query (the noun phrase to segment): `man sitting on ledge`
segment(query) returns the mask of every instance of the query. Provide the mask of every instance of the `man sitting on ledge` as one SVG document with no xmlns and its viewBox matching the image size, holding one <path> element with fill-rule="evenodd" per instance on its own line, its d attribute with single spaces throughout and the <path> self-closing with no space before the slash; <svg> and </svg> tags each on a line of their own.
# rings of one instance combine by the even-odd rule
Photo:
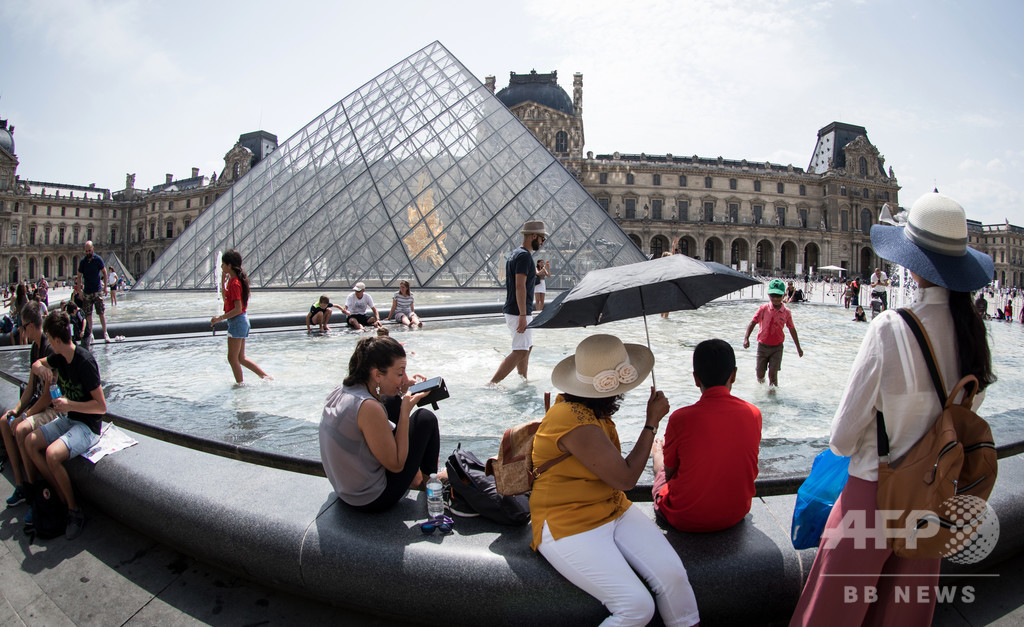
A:
<svg viewBox="0 0 1024 627">
<path fill-rule="evenodd" d="M 70 479 L 62 463 L 84 453 L 98 441 L 101 432 L 102 416 L 107 411 L 97 363 L 91 353 L 71 341 L 69 316 L 64 312 L 56 309 L 46 316 L 42 327 L 54 353 L 32 364 L 32 374 L 48 389 L 54 380 L 53 368 L 57 371 L 56 380 L 61 392 L 52 401 L 53 407 L 61 416 L 33 431 L 26 439 L 27 452 L 34 466 L 55 489 L 69 509 L 66 536 L 69 540 L 77 538 L 84 525 L 84 515 L 75 498 Z"/>
<path fill-rule="evenodd" d="M 676 410 L 670 417 L 664 440 L 657 441 L 652 452 L 655 475 L 653 487 L 655 513 L 677 529 L 688 532 L 709 532 L 725 529 L 739 523 L 750 510 L 758 469 L 759 444 L 761 439 L 762 417 L 757 407 L 730 394 L 737 372 L 734 350 L 722 339 L 712 339 L 699 343 L 693 353 L 693 377 L 703 395 L 696 404 Z"/>
</svg>

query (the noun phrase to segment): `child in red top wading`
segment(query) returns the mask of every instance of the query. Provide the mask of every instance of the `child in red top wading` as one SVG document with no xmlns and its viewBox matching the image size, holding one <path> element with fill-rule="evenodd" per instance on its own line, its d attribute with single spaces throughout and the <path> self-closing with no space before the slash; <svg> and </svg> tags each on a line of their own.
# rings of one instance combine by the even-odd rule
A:
<svg viewBox="0 0 1024 627">
<path fill-rule="evenodd" d="M 245 339 L 248 335 L 250 327 L 246 312 L 249 295 L 249 280 L 241 266 L 242 260 L 241 254 L 234 250 L 223 252 L 221 268 L 222 272 L 221 291 L 224 302 L 224 315 L 211 317 L 211 326 L 222 320 L 226 320 L 228 324 L 228 351 L 227 358 L 232 369 L 236 384 L 242 384 L 243 380 L 242 365 L 263 378 L 271 378 L 256 363 L 245 357 Z"/>
<path fill-rule="evenodd" d="M 774 387 L 778 385 L 778 372 L 781 368 L 784 338 L 784 327 L 789 329 L 799 356 L 803 354 L 790 310 L 782 303 L 786 288 L 785 283 L 779 279 L 773 279 L 769 284 L 768 291 L 770 303 L 760 307 L 747 327 L 743 344 L 744 350 L 750 347 L 749 337 L 755 326 L 760 325 L 757 337 L 758 345 L 756 360 L 756 373 L 758 382 L 763 384 L 766 370 L 768 371 L 769 384 Z"/>
</svg>

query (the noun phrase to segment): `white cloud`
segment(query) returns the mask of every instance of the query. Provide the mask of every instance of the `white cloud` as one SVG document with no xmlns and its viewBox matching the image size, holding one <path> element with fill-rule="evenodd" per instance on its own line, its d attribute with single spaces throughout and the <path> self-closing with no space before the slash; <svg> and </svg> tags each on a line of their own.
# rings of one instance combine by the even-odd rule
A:
<svg viewBox="0 0 1024 627">
<path fill-rule="evenodd" d="M 1002 121 L 986 115 L 978 113 L 966 113 L 958 116 L 959 121 L 964 124 L 969 126 L 981 128 L 998 128 L 1003 126 Z"/>
</svg>

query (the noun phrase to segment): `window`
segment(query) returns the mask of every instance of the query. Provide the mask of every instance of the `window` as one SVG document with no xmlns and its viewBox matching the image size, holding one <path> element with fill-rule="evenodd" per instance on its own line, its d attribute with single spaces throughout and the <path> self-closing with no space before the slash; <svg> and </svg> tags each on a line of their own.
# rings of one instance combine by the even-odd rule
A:
<svg viewBox="0 0 1024 627">
<path fill-rule="evenodd" d="M 205 195 L 203 199 L 203 204 L 205 205 L 209 205 L 210 203 L 210 199 L 209 195 Z M 606 181 L 606 174 L 604 174 L 605 179 L 601 182 L 605 183 Z"/>
<path fill-rule="evenodd" d="M 190 223 L 190 218 L 186 216 L 183 220 L 183 228 L 186 229 L 189 227 Z"/>
<path fill-rule="evenodd" d="M 845 186 L 841 186 L 840 189 L 840 195 L 845 197 L 846 195 L 847 197 L 847 191 Z"/>
<path fill-rule="evenodd" d="M 784 183 L 780 182 L 778 183 L 777 184 L 777 193 L 781 194 L 785 193 L 785 190 Z"/>
<path fill-rule="evenodd" d="M 730 222 L 734 223 L 738 223 L 738 217 L 739 203 L 729 203 L 728 208 L 729 214 L 728 218 Z"/>
<path fill-rule="evenodd" d="M 799 187 L 799 195 L 802 196 L 806 196 L 806 187 L 803 183 Z"/>
<path fill-rule="evenodd" d="M 50 227 L 45 227 L 44 230 L 44 245 L 49 245 L 50 243 L 50 231 L 51 231 Z"/>
<path fill-rule="evenodd" d="M 150 239 L 154 239 L 156 238 L 155 233 L 155 222 L 151 223 L 150 224 L 150 228 L 149 237 Z"/>
<path fill-rule="evenodd" d="M 93 208 L 90 208 L 89 211 L 89 217 L 92 218 L 93 216 Z"/>
<path fill-rule="evenodd" d="M 173 236 L 173 221 L 167 221 L 166 224 L 166 237 L 168 238 L 172 238 Z"/>
<path fill-rule="evenodd" d="M 633 185 L 634 183 L 634 175 L 631 173 L 627 173 L 626 176 L 626 184 L 629 185 Z"/>
<path fill-rule="evenodd" d="M 865 187 L 864 189 L 863 187 L 863 196 L 864 198 L 868 198 L 870 197 L 870 193 L 869 189 Z"/>
<path fill-rule="evenodd" d="M 737 179 L 733 178 L 729 178 L 729 189 L 732 190 L 736 190 L 737 188 Z"/>
<path fill-rule="evenodd" d="M 66 207 L 61 207 L 61 216 L 64 217 L 66 216 Z"/>
<path fill-rule="evenodd" d="M 755 180 L 754 183 L 754 191 L 756 192 L 760 192 L 761 190 L 761 181 L 759 180 Z"/>
<path fill-rule="evenodd" d="M 607 180 L 608 178 L 607 173 L 603 172 L 599 174 L 599 184 L 603 185 L 607 184 Z"/>
<path fill-rule="evenodd" d="M 560 153 L 564 153 L 568 152 L 568 134 L 564 131 L 557 131 L 555 138 L 555 152 Z"/>
<path fill-rule="evenodd" d="M 714 222 L 714 202 L 704 202 L 704 213 L 703 217 L 706 222 Z"/>
<path fill-rule="evenodd" d="M 661 175 L 659 174 L 653 174 L 652 177 L 652 184 L 655 186 L 660 186 L 661 184 Z"/>
<path fill-rule="evenodd" d="M 610 199 L 606 197 L 602 197 L 597 199 L 599 204 L 606 213 L 608 213 L 610 201 Z"/>
<path fill-rule="evenodd" d="M 92 227 L 88 227 L 86 233 L 86 237 L 87 241 L 91 241 L 93 238 L 93 231 Z"/>
<path fill-rule="evenodd" d="M 111 215 L 112 219 L 116 219 L 117 217 L 117 211 L 115 208 L 113 211 L 112 209 Z"/>
<path fill-rule="evenodd" d="M 155 211 L 155 202 L 151 203 L 151 212 L 154 211 Z M 141 214 L 141 208 L 140 210 L 140 216 Z"/>
<path fill-rule="evenodd" d="M 115 228 L 111 228 L 110 233 L 110 238 L 109 240 L 110 244 L 116 244 L 117 240 L 116 241 L 117 229 Z"/>
<path fill-rule="evenodd" d="M 32 210 L 32 215 L 37 215 L 37 206 L 33 205 Z"/>
<path fill-rule="evenodd" d="M 50 206 L 48 206 L 47 209 L 47 216 L 50 216 L 52 211 L 52 207 Z"/>
<path fill-rule="evenodd" d="M 679 175 L 679 186 L 682 187 L 686 187 L 687 185 L 687 176 L 685 175 Z"/>
<path fill-rule="evenodd" d="M 712 188 L 712 177 L 705 177 L 704 182 L 705 189 L 706 188 Z"/>
<path fill-rule="evenodd" d="M 860 175 L 867 176 L 868 173 L 867 168 L 867 161 L 865 157 L 860 157 L 858 161 L 858 170 Z"/>
<path fill-rule="evenodd" d="M 80 215 L 80 208 L 76 207 L 75 210 L 75 217 L 79 217 Z"/>
<path fill-rule="evenodd" d="M 753 217 L 753 224 L 757 225 L 762 223 L 763 215 L 763 206 L 759 205 L 753 205 L 752 209 Z"/>
<path fill-rule="evenodd" d="M 173 210 L 174 206 L 174 202 L 175 201 L 172 200 L 168 201 L 167 209 L 169 210 Z"/>
<path fill-rule="evenodd" d="M 11 224 L 11 241 L 12 245 L 16 245 L 18 242 L 18 224 Z"/>
<path fill-rule="evenodd" d="M 786 212 L 786 208 L 787 207 L 783 206 L 776 207 L 777 215 L 777 226 L 785 226 Z"/>
<path fill-rule="evenodd" d="M 688 221 L 689 219 L 688 213 L 689 205 L 689 201 L 685 200 L 681 200 L 677 202 L 678 218 L 679 221 Z"/>
<path fill-rule="evenodd" d="M 808 210 L 804 209 L 799 209 L 800 219 L 800 226 L 807 229 L 808 223 Z"/>
<path fill-rule="evenodd" d="M 661 236 L 657 236 L 651 240 L 651 258 L 660 258 L 664 252 L 664 241 Z"/>
<path fill-rule="evenodd" d="M 30 227 L 29 238 L 29 245 L 35 245 L 36 241 L 36 228 L 34 227 Z"/>
<path fill-rule="evenodd" d="M 663 201 L 660 199 L 652 199 L 651 204 L 651 218 L 655 220 L 663 220 L 662 212 L 663 214 Z"/>
<path fill-rule="evenodd" d="M 144 238 L 144 227 L 141 225 L 139 225 L 137 231 L 137 242 L 142 242 Z"/>
<path fill-rule="evenodd" d="M 625 201 L 625 219 L 636 219 L 636 199 L 631 198 L 627 198 Z"/>
<path fill-rule="evenodd" d="M 65 228 L 61 226 L 58 230 L 58 244 L 62 245 L 64 244 L 65 236 Z"/>
</svg>

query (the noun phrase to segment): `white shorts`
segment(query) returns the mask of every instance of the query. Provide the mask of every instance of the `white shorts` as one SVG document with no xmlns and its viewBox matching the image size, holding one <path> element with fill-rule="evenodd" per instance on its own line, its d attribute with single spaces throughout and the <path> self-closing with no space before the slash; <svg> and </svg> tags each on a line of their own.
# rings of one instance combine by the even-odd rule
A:
<svg viewBox="0 0 1024 627">
<path fill-rule="evenodd" d="M 504 314 L 507 326 L 512 334 L 512 350 L 529 350 L 532 346 L 532 329 L 527 328 L 524 333 L 517 333 L 519 319 L 519 315 Z M 532 316 L 526 316 L 528 325 L 532 320 Z"/>
</svg>

